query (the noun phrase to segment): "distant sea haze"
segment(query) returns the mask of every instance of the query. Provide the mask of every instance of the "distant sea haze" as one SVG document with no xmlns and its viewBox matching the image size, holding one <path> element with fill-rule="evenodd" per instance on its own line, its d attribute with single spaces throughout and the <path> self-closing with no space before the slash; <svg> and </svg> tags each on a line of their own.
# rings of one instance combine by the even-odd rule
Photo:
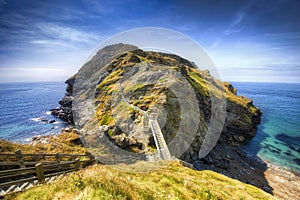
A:
<svg viewBox="0 0 300 200">
<path fill-rule="evenodd" d="M 300 84 L 280 83 L 249 83 L 233 82 L 234 87 L 236 87 L 239 95 L 243 95 L 254 100 L 254 105 L 260 107 L 263 113 L 262 122 L 258 127 L 258 131 L 256 135 L 245 148 L 250 154 L 256 154 L 265 160 L 267 160 L 274 164 L 296 172 L 300 173 Z M 6 83 L 0 84 L 0 139 L 23 143 L 29 143 L 32 137 L 40 135 L 56 134 L 60 133 L 62 128 L 66 126 L 62 121 L 50 115 L 49 110 L 59 106 L 58 101 L 64 96 L 66 84 L 62 83 L 53 82 L 49 83 Z M 51 120 L 55 120 L 55 123 L 47 123 Z"/>
</svg>

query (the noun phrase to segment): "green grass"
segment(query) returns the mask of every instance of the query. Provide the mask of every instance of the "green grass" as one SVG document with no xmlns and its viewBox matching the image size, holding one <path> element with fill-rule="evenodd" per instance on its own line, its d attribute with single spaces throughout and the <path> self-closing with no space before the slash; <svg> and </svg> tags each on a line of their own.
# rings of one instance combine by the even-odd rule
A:
<svg viewBox="0 0 300 200">
<path fill-rule="evenodd" d="M 233 93 L 229 91 L 227 87 L 224 87 L 229 84 L 227 82 L 223 83 L 217 80 L 211 81 L 209 81 L 205 80 L 205 75 L 202 75 L 198 70 L 194 69 L 190 69 L 190 71 L 188 71 L 188 76 L 187 78 L 195 90 L 202 94 L 202 95 L 207 97 L 211 95 L 219 99 L 224 97 L 225 96 L 227 100 L 231 101 L 249 110 L 250 113 L 255 113 L 258 109 L 252 105 L 248 105 L 248 103 L 249 99 L 241 97 L 242 96 L 237 96 Z M 246 119 L 246 121 L 252 120 L 250 119 Z M 219 89 L 221 88 L 225 89 L 223 90 Z"/>
<path fill-rule="evenodd" d="M 113 130 L 109 129 L 108 131 L 108 135 L 111 136 L 115 135 L 114 134 Z"/>
<path fill-rule="evenodd" d="M 126 93 L 130 92 L 134 92 L 135 91 L 143 88 L 147 86 L 148 85 L 142 84 L 137 84 L 133 85 L 129 85 L 131 86 L 127 85 L 124 89 L 125 94 Z"/>
<path fill-rule="evenodd" d="M 189 80 L 193 87 L 195 89 L 199 92 L 204 96 L 209 96 L 209 90 L 207 86 L 208 83 L 201 77 L 200 76 L 200 75 L 194 72 L 188 72 L 189 77 L 188 75 L 187 79 Z"/>
<path fill-rule="evenodd" d="M 122 69 L 117 69 L 119 70 L 114 71 L 107 76 L 102 82 L 97 85 L 97 90 L 104 91 L 108 90 L 109 89 L 111 88 L 107 87 L 107 86 L 111 85 L 119 80 L 124 72 Z"/>
<path fill-rule="evenodd" d="M 101 125 L 109 125 L 113 122 L 114 118 L 111 116 L 107 114 L 103 114 L 105 115 L 102 115 L 100 120 L 99 123 Z"/>
<path fill-rule="evenodd" d="M 152 163 L 140 162 L 131 166 L 127 165 L 119 166 L 124 171 L 120 171 L 116 168 L 108 166 L 96 165 L 84 170 L 71 174 L 52 183 L 33 188 L 21 193 L 12 195 L 7 197 L 9 199 L 25 199 L 30 200 L 37 199 L 46 200 L 55 198 L 58 199 L 129 199 L 135 200 L 146 199 L 220 199 L 273 199 L 273 197 L 260 189 L 254 187 L 229 178 L 223 175 L 210 171 L 196 171 L 183 167 L 177 162 L 171 162 L 161 168 L 143 173 L 133 172 L 124 172 L 126 170 L 149 167 L 153 164 L 154 166 L 162 165 L 163 162 L 157 163 Z"/>
<path fill-rule="evenodd" d="M 45 144 L 44 143 L 40 143 L 35 145 L 25 144 L 20 144 L 7 141 L 3 140 L 0 140 L 0 153 L 12 153 L 16 151 L 17 150 L 21 150 L 23 154 L 24 153 L 29 153 L 27 154 L 36 153 L 56 153 L 77 154 L 82 154 L 88 151 L 87 150 L 83 145 L 78 145 L 76 141 L 79 140 L 79 135 L 73 131 L 69 132 L 63 132 L 60 134 L 56 135 L 52 135 L 46 136 L 48 139 L 49 143 Z"/>
</svg>

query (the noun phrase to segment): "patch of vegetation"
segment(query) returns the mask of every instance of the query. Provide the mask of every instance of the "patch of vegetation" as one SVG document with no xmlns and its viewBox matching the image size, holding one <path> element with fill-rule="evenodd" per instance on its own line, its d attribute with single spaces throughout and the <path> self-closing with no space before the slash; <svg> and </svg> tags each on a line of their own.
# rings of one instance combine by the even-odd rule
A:
<svg viewBox="0 0 300 200">
<path fill-rule="evenodd" d="M 121 171 L 111 166 L 95 165 L 87 169 L 76 172 L 51 183 L 33 188 L 21 193 L 11 195 L 6 198 L 11 199 L 26 199 L 30 200 L 37 199 L 46 200 L 56 198 L 61 200 L 68 199 L 130 199 L 134 200 L 149 199 L 221 199 L 274 199 L 273 197 L 262 190 L 251 185 L 246 184 L 211 171 L 197 171 L 183 167 L 177 162 L 168 162 L 169 165 L 162 166 L 165 162 L 150 163 L 148 162 L 139 162 L 132 165 L 120 165 L 119 169 L 124 169 Z M 131 172 L 125 172 L 131 169 L 143 169 L 147 168 L 151 169 L 152 165 L 158 166 L 161 165 L 160 169 L 143 173 Z"/>
<path fill-rule="evenodd" d="M 27 154 L 44 153 L 48 153 L 53 154 L 57 153 L 72 154 L 84 154 L 89 151 L 81 144 L 80 143 L 80 139 L 78 134 L 72 130 L 73 131 L 67 132 L 62 132 L 61 134 L 55 135 L 43 136 L 43 138 L 47 138 L 47 143 L 38 143 L 34 145 L 26 144 L 20 144 L 7 141 L 3 140 L 0 140 L 0 152 L 3 153 L 13 153 L 18 150 L 19 150 L 23 151 L 21 152 Z"/>
<path fill-rule="evenodd" d="M 108 135 L 111 136 L 113 136 L 114 135 L 114 131 L 111 129 L 108 130 Z"/>
<path fill-rule="evenodd" d="M 241 96 L 238 96 L 234 95 L 230 92 L 226 92 L 226 96 L 227 100 L 229 100 L 239 105 L 248 109 L 249 111 L 249 112 L 253 113 L 257 112 L 258 109 L 252 105 L 249 105 L 248 103 L 249 99 L 247 99 Z"/>
<path fill-rule="evenodd" d="M 209 96 L 209 91 L 207 86 L 207 82 L 198 74 L 194 72 L 188 72 L 188 76 L 187 78 L 192 85 L 195 90 L 199 92 L 204 96 Z"/>
<path fill-rule="evenodd" d="M 113 123 L 114 119 L 113 117 L 107 114 L 105 114 L 101 116 L 99 123 L 101 125 L 111 125 Z"/>
<path fill-rule="evenodd" d="M 167 78 L 163 78 L 158 81 L 162 83 L 168 82 L 168 79 Z"/>
<path fill-rule="evenodd" d="M 252 121 L 251 122 L 251 117 L 249 115 L 245 114 L 243 114 L 243 121 L 250 124 Z"/>
<path fill-rule="evenodd" d="M 210 77 L 205 77 L 205 75 L 202 75 L 200 71 L 196 69 L 191 69 L 190 67 L 190 71 L 188 73 L 190 82 L 193 82 L 192 84 L 195 89 L 199 91 L 202 95 L 207 96 L 213 96 L 216 98 L 220 99 L 224 97 L 225 93 L 225 91 L 224 86 L 219 83 L 219 84 Z"/>
<path fill-rule="evenodd" d="M 119 70 L 116 70 L 112 72 L 103 80 L 97 85 L 97 90 L 106 90 L 109 89 L 104 86 L 108 86 L 118 81 L 121 77 L 124 72 L 122 69 L 117 69 Z"/>
<path fill-rule="evenodd" d="M 241 96 L 236 96 L 233 92 L 229 91 L 228 87 L 225 87 L 229 84 L 225 82 L 225 86 L 221 81 L 215 80 L 208 81 L 205 79 L 209 78 L 207 77 L 198 70 L 196 69 L 192 69 L 190 68 L 188 72 L 188 76 L 187 78 L 193 87 L 197 91 L 201 93 L 204 96 L 214 95 L 217 98 L 221 98 L 225 95 L 226 99 L 244 107 L 248 109 L 250 113 L 255 113 L 257 110 L 257 108 L 250 104 L 249 103 L 249 99 L 245 98 Z"/>
<path fill-rule="evenodd" d="M 147 152 L 157 152 L 157 148 L 154 146 L 148 145 L 149 151 Z"/>
<path fill-rule="evenodd" d="M 131 92 L 135 92 L 133 91 L 139 90 L 147 86 L 148 85 L 142 84 L 136 84 L 134 85 L 128 86 L 128 85 L 124 88 L 124 92 L 126 93 Z"/>
</svg>

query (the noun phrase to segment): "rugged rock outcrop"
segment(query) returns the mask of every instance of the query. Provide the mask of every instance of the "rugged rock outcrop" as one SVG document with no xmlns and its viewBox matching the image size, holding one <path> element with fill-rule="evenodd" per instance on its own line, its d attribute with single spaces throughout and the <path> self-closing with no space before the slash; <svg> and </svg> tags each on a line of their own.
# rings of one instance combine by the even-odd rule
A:
<svg viewBox="0 0 300 200">
<path fill-rule="evenodd" d="M 96 120 L 102 131 L 108 137 L 119 147 L 135 152 L 144 153 L 154 148 L 153 136 L 151 136 L 148 122 L 145 116 L 124 103 L 121 93 L 126 97 L 131 104 L 149 113 L 156 113 L 166 142 L 171 143 L 179 129 L 182 135 L 189 137 L 189 130 L 182 130 L 179 126 L 182 119 L 187 119 L 191 116 L 197 116 L 199 123 L 197 132 L 193 140 L 181 158 L 189 162 L 194 162 L 198 160 L 198 154 L 209 126 L 212 114 L 212 97 L 219 99 L 224 98 L 226 102 L 226 120 L 218 143 L 235 146 L 247 143 L 256 134 L 256 126 L 260 121 L 261 111 L 253 105 L 252 100 L 242 96 L 238 96 L 235 88 L 229 83 L 224 83 L 211 76 L 207 70 L 200 70 L 196 68 L 194 63 L 175 55 L 157 52 L 147 52 L 130 45 L 119 44 L 106 47 L 98 52 L 86 65 L 98 66 L 87 72 L 92 79 L 97 79 L 95 87 L 91 85 L 94 90 L 88 91 L 80 91 L 83 98 L 90 92 L 94 92 L 95 102 Z M 58 103 L 62 106 L 58 109 L 53 109 L 52 114 L 70 123 L 74 123 L 72 113 L 73 87 L 76 79 L 76 75 L 66 80 L 67 86 L 66 93 L 63 99 Z M 181 109 L 178 94 L 173 90 L 187 83 L 193 89 L 198 103 L 196 109 L 184 114 Z M 228 168 L 231 163 L 225 157 L 214 163 L 221 168 Z M 213 162 L 211 154 L 200 161 L 209 164 Z M 118 55 L 108 53 L 117 49 L 121 49 Z M 190 126 L 194 126 L 191 121 Z M 213 132 L 215 127 L 211 127 Z"/>
<path fill-rule="evenodd" d="M 124 44 L 115 44 L 117 45 L 112 45 L 105 47 L 97 52 L 97 54 L 80 69 L 80 74 L 89 78 L 91 80 L 88 82 L 84 81 L 81 86 L 81 83 L 77 83 L 77 91 L 82 92 L 82 96 L 89 96 L 89 93 L 93 93 L 96 85 L 90 85 L 86 86 L 86 84 L 98 82 L 94 80 L 99 80 L 99 77 L 101 77 L 100 69 L 113 60 L 115 56 L 131 50 L 137 49 L 137 47 L 132 45 Z M 76 79 L 77 73 L 64 82 L 67 84 L 66 92 L 63 98 L 59 101 L 60 107 L 51 110 L 51 114 L 61 119 L 70 124 L 74 124 L 74 118 L 72 110 L 73 93 L 73 89 Z M 86 88 L 84 89 L 81 91 L 81 88 Z M 84 90 L 87 88 L 89 90 Z"/>
<path fill-rule="evenodd" d="M 76 78 L 76 75 L 74 75 L 64 82 L 67 84 L 66 92 L 63 98 L 57 103 L 61 104 L 59 108 L 51 109 L 51 114 L 69 123 L 69 124 L 73 124 L 74 123 L 72 111 L 73 90 L 73 86 Z"/>
</svg>

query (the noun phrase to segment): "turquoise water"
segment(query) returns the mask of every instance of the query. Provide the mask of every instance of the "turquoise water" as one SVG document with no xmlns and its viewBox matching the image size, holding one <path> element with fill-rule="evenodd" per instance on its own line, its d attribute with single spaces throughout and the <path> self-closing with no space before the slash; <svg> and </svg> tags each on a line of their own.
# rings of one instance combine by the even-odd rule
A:
<svg viewBox="0 0 300 200">
<path fill-rule="evenodd" d="M 0 139 L 2 139 L 22 143 L 30 142 L 32 137 L 41 135 L 56 134 L 60 132 L 62 128 L 66 126 L 62 121 L 50 115 L 49 109 L 58 107 L 58 100 L 60 100 L 64 94 L 65 88 L 65 84 L 63 83 L 0 83 Z M 40 121 L 39 118 L 43 118 L 47 120 L 57 120 L 52 124 Z"/>
<path fill-rule="evenodd" d="M 290 170 L 300 173 L 300 84 L 276 83 L 232 83 L 238 89 L 238 95 L 243 95 L 253 99 L 254 105 L 260 107 L 263 113 L 262 122 L 258 127 L 258 131 L 256 135 L 247 146 L 246 150 L 252 154 L 256 154 L 263 159 Z"/>
</svg>

